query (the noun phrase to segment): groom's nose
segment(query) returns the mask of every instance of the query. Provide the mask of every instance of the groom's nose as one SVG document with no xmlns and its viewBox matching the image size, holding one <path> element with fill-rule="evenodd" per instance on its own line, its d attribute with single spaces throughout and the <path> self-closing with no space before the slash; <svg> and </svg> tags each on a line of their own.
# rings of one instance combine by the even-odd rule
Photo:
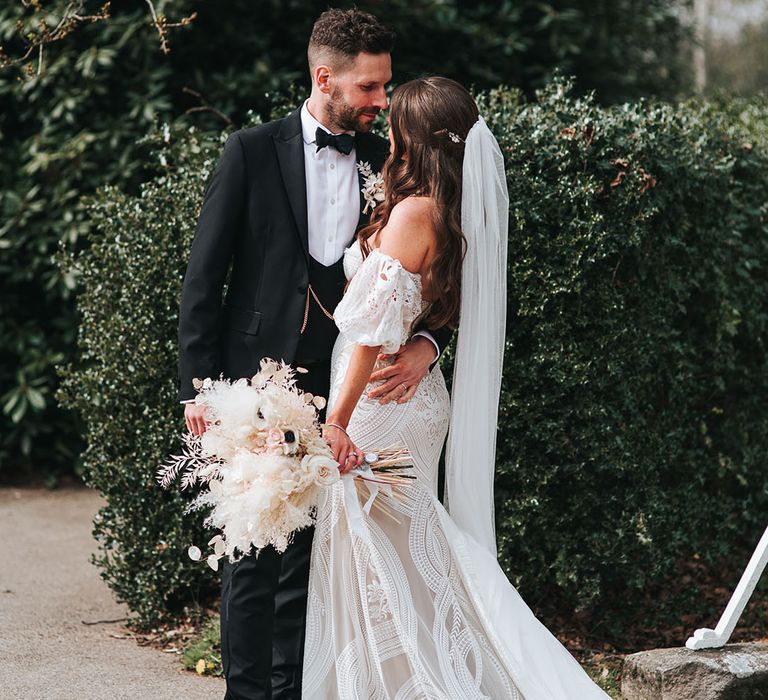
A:
<svg viewBox="0 0 768 700">
<path fill-rule="evenodd" d="M 381 87 L 378 91 L 377 89 L 372 105 L 381 110 L 387 109 L 388 105 L 387 97 L 385 88 Z"/>
</svg>

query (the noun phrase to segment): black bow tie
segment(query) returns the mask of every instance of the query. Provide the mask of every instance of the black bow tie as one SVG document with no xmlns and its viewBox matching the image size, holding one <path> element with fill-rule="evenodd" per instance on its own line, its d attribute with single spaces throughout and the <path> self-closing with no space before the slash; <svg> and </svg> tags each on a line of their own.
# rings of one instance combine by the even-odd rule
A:
<svg viewBox="0 0 768 700">
<path fill-rule="evenodd" d="M 316 131 L 316 138 L 317 148 L 316 152 L 327 146 L 330 146 L 336 149 L 341 153 L 347 155 L 352 151 L 354 144 L 354 139 L 352 135 L 344 133 L 336 135 L 330 134 L 319 126 Z"/>
</svg>

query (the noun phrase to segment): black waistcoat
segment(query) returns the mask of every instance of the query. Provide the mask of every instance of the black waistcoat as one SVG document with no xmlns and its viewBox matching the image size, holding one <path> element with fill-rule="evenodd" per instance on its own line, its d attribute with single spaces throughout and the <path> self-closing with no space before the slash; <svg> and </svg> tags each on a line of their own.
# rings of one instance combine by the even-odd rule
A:
<svg viewBox="0 0 768 700">
<path fill-rule="evenodd" d="M 299 340 L 296 355 L 296 364 L 316 362 L 330 359 L 334 343 L 338 334 L 335 322 L 327 317 L 314 298 L 311 291 L 307 290 L 309 302 L 306 326 Z M 324 266 L 309 255 L 309 283 L 325 309 L 332 314 L 342 297 L 346 280 L 343 269 L 343 257 L 330 266 Z"/>
</svg>

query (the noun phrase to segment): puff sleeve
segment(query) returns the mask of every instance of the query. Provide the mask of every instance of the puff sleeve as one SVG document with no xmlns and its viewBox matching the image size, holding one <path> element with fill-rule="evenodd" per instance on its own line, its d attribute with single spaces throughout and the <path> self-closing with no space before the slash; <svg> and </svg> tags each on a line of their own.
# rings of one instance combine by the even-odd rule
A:
<svg viewBox="0 0 768 700">
<path fill-rule="evenodd" d="M 334 311 L 334 319 L 340 331 L 357 344 L 371 346 L 381 346 L 382 352 L 389 354 L 396 352 L 410 337 L 412 323 L 422 311 L 422 302 L 420 276 L 405 269 L 397 259 L 374 250 L 363 260 L 351 280 L 345 295 Z"/>
</svg>

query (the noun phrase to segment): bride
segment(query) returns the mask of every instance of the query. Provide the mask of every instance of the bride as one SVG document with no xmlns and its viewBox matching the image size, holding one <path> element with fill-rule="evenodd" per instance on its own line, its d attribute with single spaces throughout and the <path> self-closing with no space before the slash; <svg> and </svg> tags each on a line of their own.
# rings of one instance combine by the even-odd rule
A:
<svg viewBox="0 0 768 700">
<path fill-rule="evenodd" d="M 340 332 L 334 348 L 325 435 L 345 476 L 322 495 L 312 547 L 302 697 L 312 699 L 467 700 L 473 698 L 544 700 L 607 698 L 554 636 L 533 616 L 496 561 L 493 503 L 494 452 L 505 326 L 508 201 L 502 154 L 469 93 L 455 81 L 437 77 L 410 81 L 394 90 L 390 111 L 390 155 L 383 172 L 386 197 L 343 258 L 349 288 L 333 314 Z M 402 387 L 409 400 L 384 404 L 367 396 L 370 374 L 406 341 L 415 322 L 431 327 L 458 326 L 452 402 L 438 366 L 415 387 Z M 370 492 L 347 472 L 362 464 L 365 451 L 404 443 L 413 457 L 415 480 L 406 486 Z M 436 497 L 439 460 L 446 435 L 446 510 Z"/>
</svg>

